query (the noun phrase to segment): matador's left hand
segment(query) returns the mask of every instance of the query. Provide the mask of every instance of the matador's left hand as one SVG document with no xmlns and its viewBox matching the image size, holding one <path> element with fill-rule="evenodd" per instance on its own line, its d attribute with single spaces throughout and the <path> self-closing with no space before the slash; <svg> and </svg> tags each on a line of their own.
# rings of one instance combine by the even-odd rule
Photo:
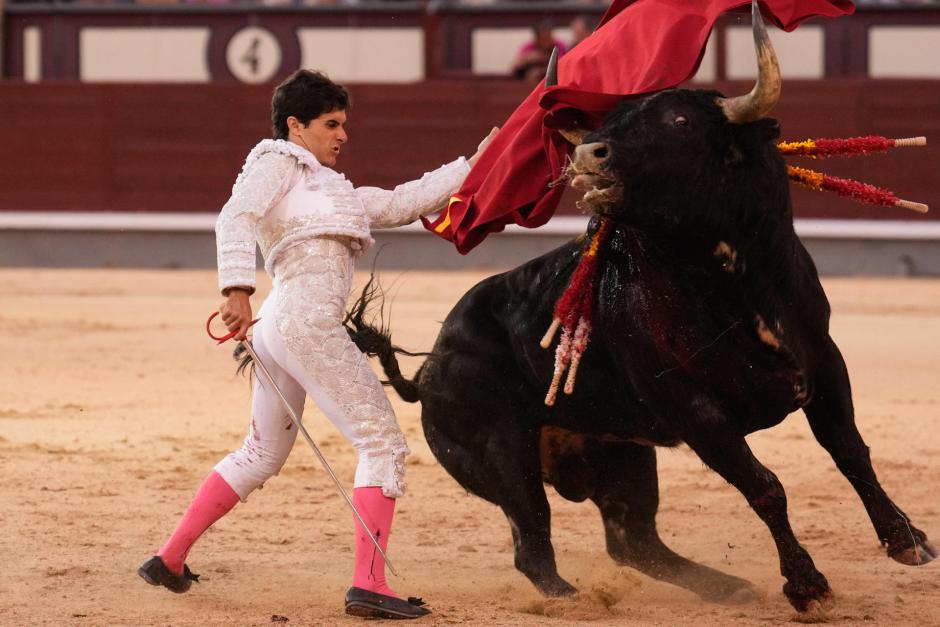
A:
<svg viewBox="0 0 940 627">
<path fill-rule="evenodd" d="M 499 127 L 493 127 L 489 134 L 485 137 L 479 145 L 476 153 L 467 160 L 471 168 L 473 167 L 500 130 Z"/>
</svg>

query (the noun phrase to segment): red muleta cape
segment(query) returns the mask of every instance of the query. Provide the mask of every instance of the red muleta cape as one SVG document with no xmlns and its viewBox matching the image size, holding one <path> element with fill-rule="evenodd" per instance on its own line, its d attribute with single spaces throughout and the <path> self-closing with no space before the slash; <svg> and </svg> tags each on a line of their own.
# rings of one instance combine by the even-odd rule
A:
<svg viewBox="0 0 940 627">
<path fill-rule="evenodd" d="M 749 6 L 748 0 L 615 0 L 603 17 L 597 31 L 558 61 L 558 85 L 547 90 L 541 85 L 512 113 L 441 215 L 432 222 L 423 218 L 425 227 L 452 243 L 464 255 L 492 232 L 501 231 L 508 223 L 534 228 L 547 222 L 555 210 L 565 186 L 548 186 L 559 177 L 571 145 L 552 130 L 567 121 L 559 110 L 575 108 L 587 114 L 587 122 L 598 126 L 604 117 L 623 97 L 647 94 L 676 86 L 690 79 L 698 68 L 711 28 L 722 13 Z M 789 32 L 813 16 L 837 17 L 855 12 L 850 0 L 760 0 L 763 17 Z"/>
</svg>

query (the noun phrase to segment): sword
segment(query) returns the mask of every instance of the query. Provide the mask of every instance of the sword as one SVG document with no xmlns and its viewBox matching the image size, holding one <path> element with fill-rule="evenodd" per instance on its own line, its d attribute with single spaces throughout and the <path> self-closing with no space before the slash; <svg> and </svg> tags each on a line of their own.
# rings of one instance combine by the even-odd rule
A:
<svg viewBox="0 0 940 627">
<path fill-rule="evenodd" d="M 268 384 L 280 400 L 290 419 L 304 437 L 324 468 L 332 479 L 339 492 L 354 515 L 383 559 L 390 572 L 397 577 L 397 572 L 368 526 L 354 505 L 343 485 L 310 435 L 290 405 L 280 389 L 248 340 L 238 342 L 248 353 Z M 233 332 L 221 337 L 217 337 L 212 334 L 209 326 L 211 322 L 220 312 L 215 312 L 208 319 L 206 329 L 208 334 L 220 344 L 232 338 L 238 332 Z M 257 322 L 261 318 L 253 320 L 250 326 Z"/>
</svg>

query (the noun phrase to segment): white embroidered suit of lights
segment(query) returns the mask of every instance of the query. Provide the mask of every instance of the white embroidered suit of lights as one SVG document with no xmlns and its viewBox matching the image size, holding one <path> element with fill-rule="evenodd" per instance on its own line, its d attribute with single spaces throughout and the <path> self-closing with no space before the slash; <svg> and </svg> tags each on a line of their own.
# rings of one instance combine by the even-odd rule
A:
<svg viewBox="0 0 940 627">
<path fill-rule="evenodd" d="M 390 227 L 405 224 L 443 207 L 470 169 L 463 157 L 392 191 L 368 187 L 354 188 L 344 176 L 319 164 L 309 151 L 283 140 L 264 140 L 252 150 L 216 225 L 220 288 L 255 285 L 255 241 L 260 245 L 268 273 L 273 276 L 273 288 L 259 314 L 262 319 L 254 339 L 258 352 L 285 391 L 296 411 L 305 390 L 360 453 L 355 486 L 380 485 L 389 498 L 403 495 L 404 458 L 409 451 L 384 390 L 365 357 L 350 340 L 342 324 L 351 285 L 355 258 L 373 243 L 369 227 Z M 276 421 L 263 416 L 272 405 L 269 391 L 256 379 L 252 428 L 242 448 L 227 457 L 215 467 L 243 499 L 283 465 L 297 430 L 287 429 L 286 414 L 278 410 Z"/>
</svg>

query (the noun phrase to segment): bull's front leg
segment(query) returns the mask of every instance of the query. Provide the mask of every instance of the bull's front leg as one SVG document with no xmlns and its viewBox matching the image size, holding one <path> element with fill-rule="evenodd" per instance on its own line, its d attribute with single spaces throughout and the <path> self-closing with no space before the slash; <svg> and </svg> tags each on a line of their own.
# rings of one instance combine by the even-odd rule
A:
<svg viewBox="0 0 940 627">
<path fill-rule="evenodd" d="M 824 360 L 814 379 L 812 400 L 804 409 L 815 437 L 830 454 L 841 472 L 847 478 L 862 500 L 880 541 L 886 546 L 888 555 L 897 561 L 909 565 L 920 565 L 928 563 L 938 556 L 938 551 L 928 540 L 924 533 L 912 525 L 906 514 L 892 502 L 880 485 L 871 464 L 869 450 L 856 427 L 849 380 L 844 361 L 836 345 L 829 339 Z"/>
<path fill-rule="evenodd" d="M 712 427 L 705 427 L 700 431 L 684 439 L 706 464 L 742 493 L 752 508 L 769 528 L 779 554 L 781 573 L 787 580 L 782 589 L 792 605 L 800 612 L 808 611 L 815 603 L 827 603 L 833 596 L 827 580 L 816 568 L 810 556 L 797 540 L 790 526 L 787 513 L 787 499 L 782 486 L 776 476 L 756 459 L 743 437 Z"/>
<path fill-rule="evenodd" d="M 628 565 L 651 577 L 689 589 L 706 600 L 732 604 L 745 603 L 757 600 L 760 596 L 750 583 L 694 562 L 673 552 L 661 539 L 656 526 L 656 515 L 659 504 L 659 490 L 655 449 L 631 443 L 609 442 L 595 445 L 588 458 L 596 477 L 594 493 L 591 497 L 600 510 L 604 523 L 608 554 L 619 563 Z"/>
</svg>

